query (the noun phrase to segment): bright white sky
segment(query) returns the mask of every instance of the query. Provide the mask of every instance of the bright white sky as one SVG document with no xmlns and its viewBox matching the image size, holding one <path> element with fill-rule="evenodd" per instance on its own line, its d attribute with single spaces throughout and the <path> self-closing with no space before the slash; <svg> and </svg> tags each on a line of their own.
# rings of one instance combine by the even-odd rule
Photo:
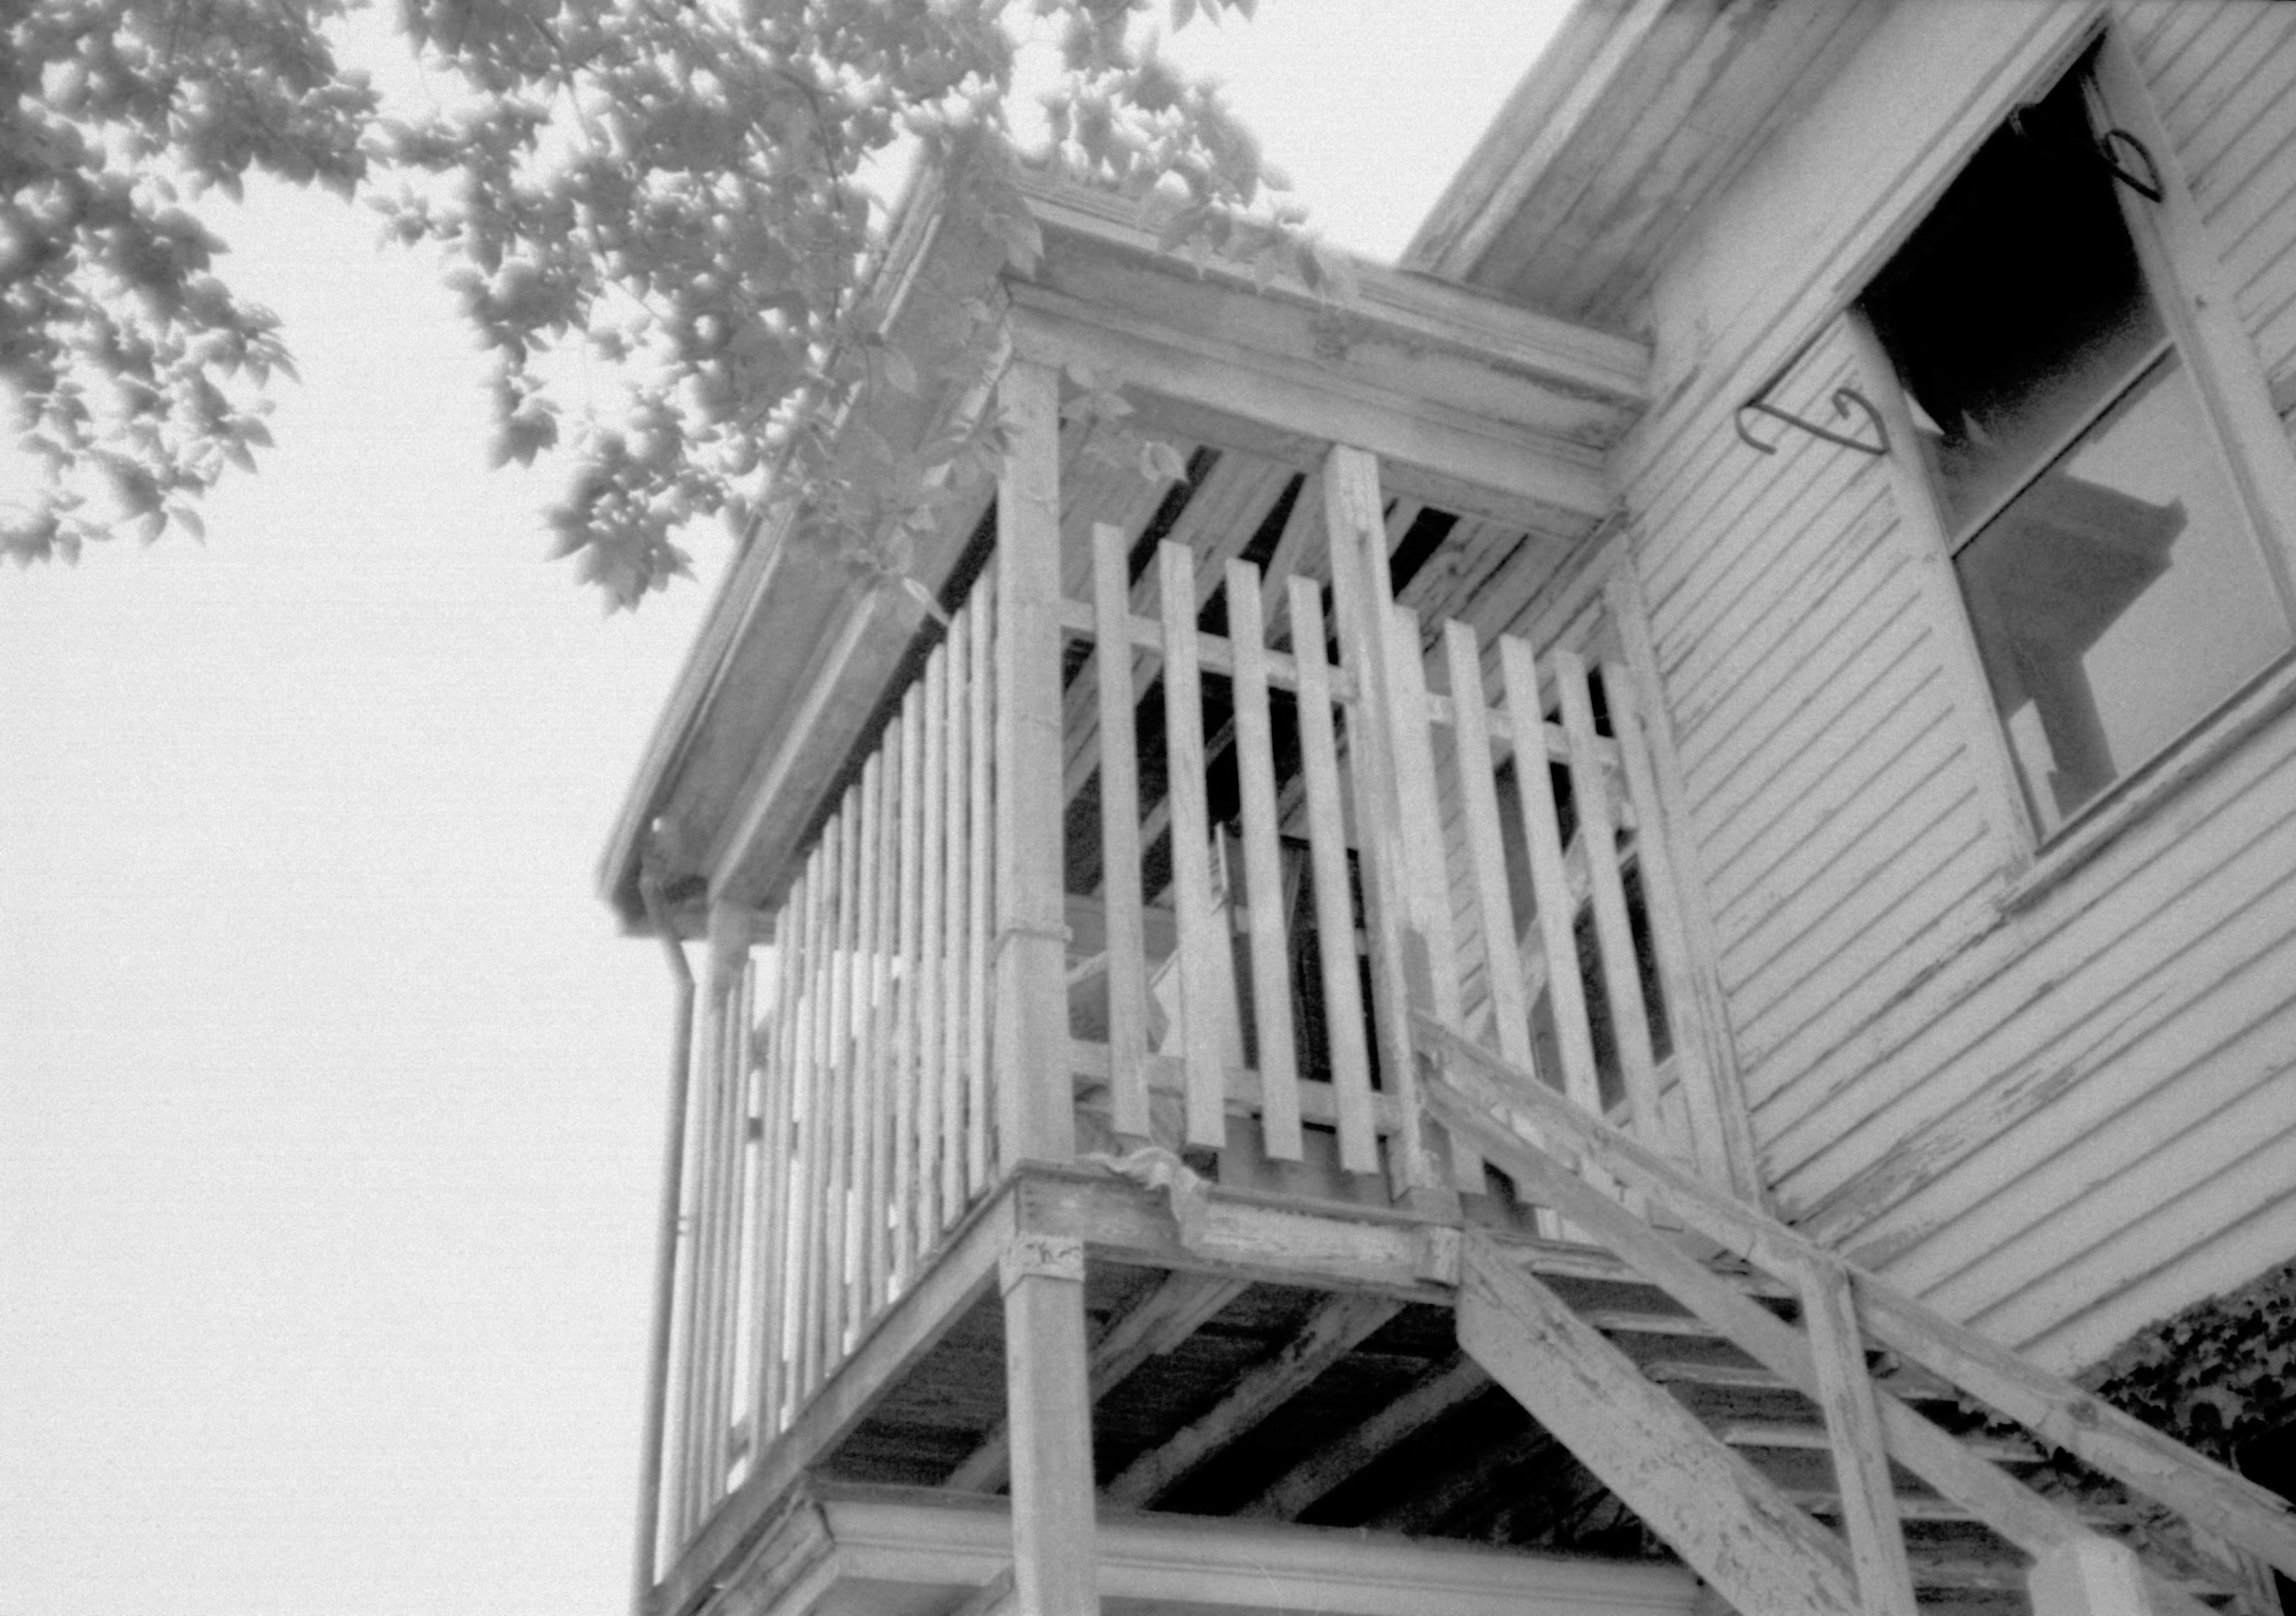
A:
<svg viewBox="0 0 2296 1616">
<path fill-rule="evenodd" d="M 556 489 L 551 473 L 488 472 L 481 370 L 428 262 L 375 246 L 373 221 L 324 196 L 268 193 L 212 220 L 235 248 L 226 271 L 283 317 L 304 381 L 279 394 L 276 453 L 209 504 L 204 547 L 179 537 L 0 578 L 0 1616 L 115 1608 L 183 1616 L 619 1616 L 627 1587 L 670 991 L 657 947 L 619 939 L 591 890 L 596 854 L 724 556 L 704 538 L 703 579 L 610 621 L 545 553 L 535 515 Z M 1333 243 L 1393 256 L 1551 29 L 1562 0 L 1265 0 L 1256 24 L 1182 33 L 1183 58 L 1217 71 Z"/>
</svg>

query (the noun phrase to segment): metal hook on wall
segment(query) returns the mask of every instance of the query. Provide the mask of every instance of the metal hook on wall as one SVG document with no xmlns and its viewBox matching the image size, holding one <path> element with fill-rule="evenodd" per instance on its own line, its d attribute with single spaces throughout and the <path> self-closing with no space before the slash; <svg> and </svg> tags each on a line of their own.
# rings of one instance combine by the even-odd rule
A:
<svg viewBox="0 0 2296 1616">
<path fill-rule="evenodd" d="M 1776 444 L 1760 441 L 1748 428 L 1743 416 L 1751 410 L 1763 414 L 1828 443 L 1875 456 L 1885 456 L 1890 448 L 1888 431 L 1874 406 L 1862 393 L 1849 386 L 1837 387 L 1831 396 L 1837 415 L 1849 416 L 1853 404 L 1871 425 L 1876 440 L 1870 442 L 1803 418 L 1769 403 L 1767 396 L 1784 377 L 1783 371 L 1737 408 L 1733 422 L 1742 441 L 1765 455 L 1776 454 Z"/>
<path fill-rule="evenodd" d="M 2096 155 L 2116 179 L 2156 204 L 2163 201 L 2164 193 L 2160 169 L 2151 152 L 2137 136 L 2118 127 L 2107 128 L 2096 138 Z M 2141 178 L 2123 164 L 2116 149 L 2125 148 L 2142 162 L 2145 176 Z"/>
</svg>

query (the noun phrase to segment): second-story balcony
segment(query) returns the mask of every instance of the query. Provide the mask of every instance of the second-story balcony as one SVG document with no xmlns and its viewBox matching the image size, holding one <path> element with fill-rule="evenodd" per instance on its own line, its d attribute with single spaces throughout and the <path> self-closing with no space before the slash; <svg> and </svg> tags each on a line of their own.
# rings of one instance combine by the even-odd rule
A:
<svg viewBox="0 0 2296 1616">
<path fill-rule="evenodd" d="M 1600 465 L 1639 406 L 1634 345 L 1375 270 L 1345 308 L 1170 262 L 1090 201 L 1041 200 L 1045 263 L 1026 280 L 995 275 L 955 215 L 913 215 L 888 279 L 1000 297 L 1010 353 L 979 385 L 867 423 L 880 444 L 995 409 L 1004 445 L 994 485 L 956 494 L 916 560 L 931 614 L 776 531 L 737 558 L 609 855 L 609 890 L 668 939 L 704 937 L 708 960 L 676 1070 L 637 1605 L 653 1616 L 838 1612 L 888 1616 L 1258 1608 L 1428 1613 L 1555 1607 L 1686 1614 L 1705 1598 L 1686 1566 L 1745 1611 L 2024 1610 L 2075 1616 L 2108 1584 L 2191 1616 L 2269 1563 L 2296 1570 L 2296 1528 L 2219 1473 L 1767 1218 L 1697 891 L 1641 592 Z M 1111 389 L 1185 471 L 1152 482 L 1107 442 Z M 896 296 L 884 340 L 930 341 Z M 2033 1490 L 2062 1448 L 2092 1468 Z M 2164 1535 L 2130 1489 L 2195 1524 Z"/>
</svg>

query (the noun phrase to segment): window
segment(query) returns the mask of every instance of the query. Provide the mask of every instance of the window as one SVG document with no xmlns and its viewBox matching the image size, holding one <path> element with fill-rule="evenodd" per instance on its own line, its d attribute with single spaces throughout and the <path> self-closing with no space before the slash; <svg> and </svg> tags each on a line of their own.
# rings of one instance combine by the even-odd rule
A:
<svg viewBox="0 0 2296 1616">
<path fill-rule="evenodd" d="M 2112 159 L 2142 166 L 2123 137 L 2101 146 L 2091 58 L 1994 134 L 1867 291 L 1859 306 L 1901 382 L 1989 689 L 2032 820 L 2045 841 L 2239 692 L 2296 644 L 2287 597 L 2172 324 L 2155 293 L 2128 212 L 2153 206 L 2112 173 Z"/>
</svg>

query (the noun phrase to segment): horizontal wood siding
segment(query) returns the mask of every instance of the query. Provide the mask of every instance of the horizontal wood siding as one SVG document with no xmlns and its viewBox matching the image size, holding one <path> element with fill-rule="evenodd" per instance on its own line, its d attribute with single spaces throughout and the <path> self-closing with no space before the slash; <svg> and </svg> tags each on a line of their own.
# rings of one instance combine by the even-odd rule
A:
<svg viewBox="0 0 2296 1616">
<path fill-rule="evenodd" d="M 2094 1358 L 2144 1323 L 2296 1252 L 2296 717 L 2277 718 L 2049 892 L 2005 912 L 2004 829 L 2018 822 L 1976 750 L 1988 732 L 1955 707 L 1965 642 L 1923 604 L 1923 569 L 1941 564 L 1900 519 L 1885 464 L 1762 422 L 1768 456 L 1738 440 L 1730 414 L 1803 339 L 1824 333 L 1780 390 L 1782 404 L 1825 421 L 1833 388 L 1856 380 L 1841 308 L 1988 129 L 2076 38 L 2075 7 L 1901 4 L 1835 86 L 1747 170 L 1652 294 L 1665 398 L 1619 454 L 1640 570 L 1764 1169 L 1784 1211 L 1948 1311 L 2065 1368 Z M 2296 6 L 2136 0 L 2120 12 L 2226 263 L 2284 415 L 2296 382 Z"/>
<path fill-rule="evenodd" d="M 2264 0 L 2125 0 L 2119 11 L 2200 210 L 2221 255 L 2242 319 L 2255 340 L 2276 406 L 2286 420 L 2296 415 L 2296 10 Z"/>
</svg>

